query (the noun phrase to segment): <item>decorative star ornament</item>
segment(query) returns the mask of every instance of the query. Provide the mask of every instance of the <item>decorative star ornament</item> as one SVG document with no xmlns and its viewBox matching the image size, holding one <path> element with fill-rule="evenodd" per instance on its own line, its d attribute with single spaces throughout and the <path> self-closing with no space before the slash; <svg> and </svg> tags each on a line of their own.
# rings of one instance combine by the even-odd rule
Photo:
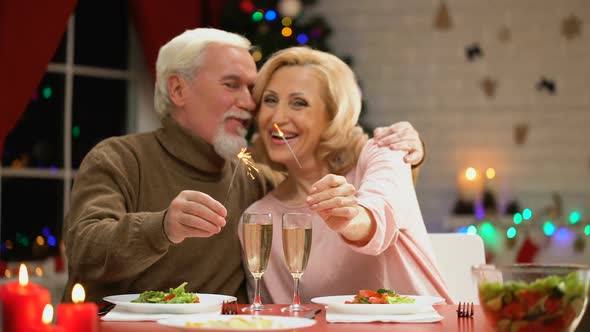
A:
<svg viewBox="0 0 590 332">
<path fill-rule="evenodd" d="M 541 91 L 541 92 L 545 91 L 550 94 L 555 94 L 557 89 L 557 85 L 555 81 L 544 77 L 542 77 L 536 85 L 537 90 Z"/>
<path fill-rule="evenodd" d="M 441 1 L 439 8 L 434 20 L 433 24 L 434 28 L 440 31 L 446 31 L 451 29 L 453 24 L 452 25 L 452 20 L 450 16 L 449 11 L 445 2 Z"/>
<path fill-rule="evenodd" d="M 579 18 L 572 14 L 571 15 L 563 19 L 561 29 L 562 34 L 569 40 L 571 40 L 581 35 L 581 31 L 583 22 Z"/>
<path fill-rule="evenodd" d="M 465 50 L 466 56 L 469 61 L 473 61 L 483 56 L 483 52 L 481 48 L 478 43 L 476 43 L 466 46 Z"/>
<path fill-rule="evenodd" d="M 511 30 L 506 26 L 502 26 L 498 32 L 498 38 L 501 42 L 506 43 L 510 42 L 512 35 Z"/>
<path fill-rule="evenodd" d="M 487 77 L 481 81 L 480 85 L 486 96 L 491 97 L 489 98 L 494 97 L 498 86 L 498 82 L 490 77 Z"/>
<path fill-rule="evenodd" d="M 519 123 L 514 126 L 514 140 L 517 145 L 522 145 L 526 142 L 529 130 L 529 125 L 525 123 Z"/>
</svg>

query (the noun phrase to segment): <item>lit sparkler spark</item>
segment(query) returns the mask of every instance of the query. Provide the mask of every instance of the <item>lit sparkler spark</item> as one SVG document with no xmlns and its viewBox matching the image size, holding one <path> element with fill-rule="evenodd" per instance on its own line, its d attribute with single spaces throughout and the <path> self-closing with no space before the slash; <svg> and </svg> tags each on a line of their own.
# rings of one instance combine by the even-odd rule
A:
<svg viewBox="0 0 590 332">
<path fill-rule="evenodd" d="M 225 199 L 223 205 L 225 206 L 226 203 L 238 170 L 242 162 L 246 167 L 247 173 L 251 179 L 255 179 L 253 172 L 254 171 L 258 173 L 259 171 L 254 162 L 251 156 L 251 152 L 246 152 L 246 147 L 240 149 L 242 150 L 237 154 L 238 162 L 232 176 Z"/>
<path fill-rule="evenodd" d="M 255 178 L 252 172 L 253 171 L 259 172 L 251 156 L 251 152 L 246 152 L 246 148 L 242 148 L 240 152 L 239 152 L 237 156 L 238 160 L 242 162 L 246 167 L 247 169 L 247 174 L 252 178 L 250 179 L 255 179 Z M 237 169 L 239 166 L 235 168 Z"/>
<path fill-rule="evenodd" d="M 284 134 L 281 130 L 279 126 L 275 123 L 274 122 L 274 127 L 277 129 L 279 136 L 283 139 L 287 146 L 294 158 L 300 168 L 302 168 L 302 166 L 299 161 L 296 155 L 290 146 L 290 145 L 287 140 L 284 136 Z"/>
</svg>

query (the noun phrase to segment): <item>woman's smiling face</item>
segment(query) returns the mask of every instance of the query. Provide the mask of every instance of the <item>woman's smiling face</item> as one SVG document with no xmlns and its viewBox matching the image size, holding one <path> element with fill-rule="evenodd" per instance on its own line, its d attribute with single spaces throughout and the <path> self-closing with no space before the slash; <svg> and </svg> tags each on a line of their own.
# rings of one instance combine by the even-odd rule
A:
<svg viewBox="0 0 590 332">
<path fill-rule="evenodd" d="M 316 148 L 319 144 L 321 135 L 328 125 L 329 120 L 325 102 L 323 97 L 326 89 L 318 74 L 310 67 L 295 65 L 282 67 L 275 71 L 264 89 L 260 103 L 258 118 L 259 132 L 269 156 L 272 161 L 291 167 L 298 167 L 283 139 L 279 135 L 278 131 L 274 126 L 275 122 L 279 127 L 302 165 L 313 166 L 315 162 Z"/>
</svg>

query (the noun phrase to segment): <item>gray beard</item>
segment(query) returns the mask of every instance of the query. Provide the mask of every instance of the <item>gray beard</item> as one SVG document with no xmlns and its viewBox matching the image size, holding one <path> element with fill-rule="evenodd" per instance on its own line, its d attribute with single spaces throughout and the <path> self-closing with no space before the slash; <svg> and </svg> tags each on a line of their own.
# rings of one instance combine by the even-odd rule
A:
<svg viewBox="0 0 590 332">
<path fill-rule="evenodd" d="M 247 133 L 245 129 L 240 131 L 239 136 L 233 135 L 228 135 L 224 130 L 223 126 L 220 126 L 215 135 L 213 139 L 213 145 L 215 152 L 225 160 L 231 160 L 237 156 L 241 149 L 247 147 L 247 141 L 245 137 Z"/>
</svg>

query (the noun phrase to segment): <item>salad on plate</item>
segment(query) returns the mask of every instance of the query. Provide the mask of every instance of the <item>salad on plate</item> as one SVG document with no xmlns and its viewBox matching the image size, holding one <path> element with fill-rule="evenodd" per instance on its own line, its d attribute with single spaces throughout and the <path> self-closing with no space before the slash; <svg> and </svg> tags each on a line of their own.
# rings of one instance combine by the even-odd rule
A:
<svg viewBox="0 0 590 332">
<path fill-rule="evenodd" d="M 136 299 L 131 300 L 131 302 L 136 303 L 143 303 L 166 304 L 200 303 L 200 299 L 197 293 L 186 292 L 185 287 L 188 283 L 184 282 L 176 288 L 170 288 L 168 292 L 160 291 L 145 291 L 139 295 Z"/>
<path fill-rule="evenodd" d="M 381 288 L 376 291 L 370 290 L 359 290 L 358 294 L 353 297 L 355 298 L 351 301 L 345 301 L 345 304 L 388 304 L 415 303 L 415 299 L 407 296 L 403 296 L 394 291 L 386 289 Z"/>
</svg>

